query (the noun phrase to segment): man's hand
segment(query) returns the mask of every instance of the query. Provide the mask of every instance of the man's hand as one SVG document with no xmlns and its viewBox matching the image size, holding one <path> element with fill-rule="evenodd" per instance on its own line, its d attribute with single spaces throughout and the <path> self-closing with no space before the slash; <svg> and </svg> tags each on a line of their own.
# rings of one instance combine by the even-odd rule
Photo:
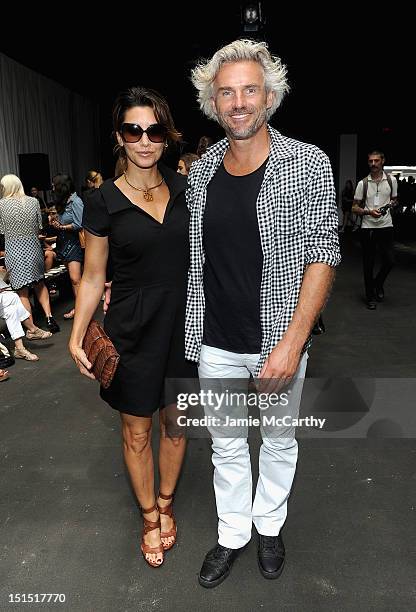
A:
<svg viewBox="0 0 416 612">
<path fill-rule="evenodd" d="M 375 218 L 380 218 L 382 215 L 379 210 L 375 209 L 373 209 L 369 211 L 370 216 L 374 217 Z"/>
<path fill-rule="evenodd" d="M 111 298 L 111 289 L 112 281 L 110 281 L 105 283 L 104 301 L 103 304 L 103 313 L 107 313 Z"/>
<path fill-rule="evenodd" d="M 301 351 L 291 345 L 283 339 L 277 345 L 272 351 L 266 360 L 258 377 L 265 380 L 260 385 L 261 391 L 266 393 L 277 392 L 289 383 L 295 374 L 298 368 L 301 356 Z"/>
</svg>

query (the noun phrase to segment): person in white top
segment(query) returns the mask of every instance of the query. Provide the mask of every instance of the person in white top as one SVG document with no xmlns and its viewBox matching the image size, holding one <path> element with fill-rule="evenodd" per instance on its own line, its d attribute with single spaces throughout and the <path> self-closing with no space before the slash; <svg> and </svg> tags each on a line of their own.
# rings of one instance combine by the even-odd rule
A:
<svg viewBox="0 0 416 612">
<path fill-rule="evenodd" d="M 362 217 L 361 238 L 363 257 L 363 269 L 367 309 L 376 310 L 376 301 L 381 302 L 384 298 L 384 283 L 394 263 L 393 254 L 393 224 L 390 209 L 397 204 L 397 182 L 395 177 L 386 174 L 383 169 L 385 158 L 383 153 L 377 150 L 369 153 L 368 160 L 370 174 L 358 183 L 355 191 L 352 212 Z M 382 261 L 379 272 L 374 276 L 374 270 L 377 248 L 380 252 Z"/>
</svg>

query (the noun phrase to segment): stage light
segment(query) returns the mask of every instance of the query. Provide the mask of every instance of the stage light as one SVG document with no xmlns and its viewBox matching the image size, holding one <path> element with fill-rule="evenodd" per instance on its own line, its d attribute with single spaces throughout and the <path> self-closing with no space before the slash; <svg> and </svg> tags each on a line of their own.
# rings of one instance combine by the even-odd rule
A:
<svg viewBox="0 0 416 612">
<path fill-rule="evenodd" d="M 261 2 L 252 2 L 250 3 L 246 3 L 241 5 L 241 20 L 244 32 L 258 32 L 264 23 L 261 6 Z"/>
</svg>

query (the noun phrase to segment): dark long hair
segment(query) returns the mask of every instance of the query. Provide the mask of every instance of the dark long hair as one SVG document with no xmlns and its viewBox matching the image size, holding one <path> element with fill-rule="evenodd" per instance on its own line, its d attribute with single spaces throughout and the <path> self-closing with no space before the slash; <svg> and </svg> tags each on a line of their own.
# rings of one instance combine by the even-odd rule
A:
<svg viewBox="0 0 416 612">
<path fill-rule="evenodd" d="M 201 136 L 198 143 L 196 153 L 198 157 L 201 157 L 206 151 L 213 143 L 213 139 L 209 136 Z"/>
<path fill-rule="evenodd" d="M 153 109 L 157 122 L 163 124 L 167 129 L 167 141 L 168 145 L 179 141 L 181 137 L 181 133 L 176 130 L 168 104 L 165 98 L 155 90 L 138 86 L 120 92 L 115 101 L 112 112 L 113 124 L 113 136 L 116 141 L 114 151 L 122 161 L 124 167 L 126 162 L 126 156 L 124 148 L 117 144 L 116 133 L 119 132 L 124 121 L 125 115 L 129 109 L 137 106 L 148 107 Z"/>
<path fill-rule="evenodd" d="M 53 177 L 52 181 L 55 187 L 54 192 L 54 201 L 57 213 L 62 214 L 66 207 L 68 199 L 71 194 L 75 192 L 75 188 L 72 179 L 69 175 L 63 174 L 58 174 Z"/>
</svg>

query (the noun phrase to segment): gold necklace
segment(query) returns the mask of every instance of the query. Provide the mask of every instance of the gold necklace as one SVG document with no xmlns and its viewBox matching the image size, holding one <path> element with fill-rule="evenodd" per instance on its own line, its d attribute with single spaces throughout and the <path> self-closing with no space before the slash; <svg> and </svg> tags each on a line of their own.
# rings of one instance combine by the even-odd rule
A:
<svg viewBox="0 0 416 612">
<path fill-rule="evenodd" d="M 153 194 L 149 192 L 154 189 L 160 186 L 164 182 L 164 178 L 162 176 L 162 180 L 156 185 L 152 187 L 146 188 L 138 188 L 129 182 L 127 178 L 126 172 L 124 172 L 124 177 L 127 184 L 134 189 L 138 191 L 143 191 L 143 196 L 145 200 L 145 201 L 150 202 L 148 201 L 153 201 Z"/>
</svg>

